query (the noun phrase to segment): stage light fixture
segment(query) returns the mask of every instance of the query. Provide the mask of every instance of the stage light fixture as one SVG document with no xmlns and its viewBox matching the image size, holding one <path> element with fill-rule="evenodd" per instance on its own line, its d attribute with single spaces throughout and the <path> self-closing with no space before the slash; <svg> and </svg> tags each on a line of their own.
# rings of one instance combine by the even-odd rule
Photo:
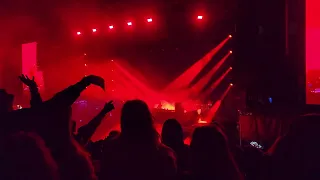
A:
<svg viewBox="0 0 320 180">
<path fill-rule="evenodd" d="M 202 14 L 201 16 L 200 14 L 197 18 L 198 20 L 202 20 L 203 18 Z"/>
<path fill-rule="evenodd" d="M 109 29 L 113 29 L 114 27 L 115 26 L 111 25 L 110 24 Z"/>
<path fill-rule="evenodd" d="M 88 64 L 84 64 L 85 68 L 87 65 Z"/>
<path fill-rule="evenodd" d="M 230 86 L 233 86 L 233 83 L 230 83 Z"/>
<path fill-rule="evenodd" d="M 128 26 L 132 26 L 132 22 L 128 22 L 127 24 Z"/>
<path fill-rule="evenodd" d="M 92 28 L 92 32 L 97 32 L 97 29 L 94 28 L 93 30 Z"/>
<path fill-rule="evenodd" d="M 80 33 L 78 30 L 77 35 L 81 35 L 81 31 Z"/>
<path fill-rule="evenodd" d="M 234 68 L 230 67 L 229 69 L 232 70 Z"/>
<path fill-rule="evenodd" d="M 147 21 L 148 22 L 152 22 L 153 21 L 152 18 L 148 18 Z"/>
<path fill-rule="evenodd" d="M 232 38 L 232 35 L 229 35 L 229 38 Z"/>
<path fill-rule="evenodd" d="M 233 52 L 234 51 L 230 50 L 229 53 L 232 54 Z"/>
<path fill-rule="evenodd" d="M 114 60 L 111 60 L 112 63 Z"/>
</svg>

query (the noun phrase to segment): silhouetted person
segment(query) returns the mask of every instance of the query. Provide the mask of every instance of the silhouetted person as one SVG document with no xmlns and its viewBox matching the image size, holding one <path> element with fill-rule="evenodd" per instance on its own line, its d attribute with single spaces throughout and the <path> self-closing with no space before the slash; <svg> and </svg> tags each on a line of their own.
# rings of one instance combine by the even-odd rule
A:
<svg viewBox="0 0 320 180">
<path fill-rule="evenodd" d="M 111 130 L 108 136 L 107 136 L 105 140 L 112 140 L 116 138 L 120 135 L 120 132 L 115 130 L 112 131 Z"/>
<path fill-rule="evenodd" d="M 175 119 L 169 119 L 163 124 L 161 137 L 162 139 L 162 143 L 171 148 L 174 150 L 177 156 L 177 162 L 178 172 L 181 173 L 186 172 L 190 170 L 190 149 L 188 145 L 184 144 L 183 131 L 183 130 L 180 123 Z"/>
<path fill-rule="evenodd" d="M 31 98 L 30 103 L 31 107 L 35 107 L 41 105 L 42 103 L 42 99 L 40 94 L 38 90 L 38 86 L 34 79 L 34 77 L 33 76 L 31 80 L 28 76 L 21 74 L 23 75 L 19 76 L 20 81 L 28 87 L 30 91 Z"/>
<path fill-rule="evenodd" d="M 0 154 L 1 158 L 0 179 L 21 180 L 59 180 L 58 166 L 51 155 L 50 151 L 45 145 L 44 141 L 37 135 L 33 133 L 25 133 L 22 132 L 12 135 L 6 137 L 5 142 L 1 143 Z"/>
<path fill-rule="evenodd" d="M 5 115 L 3 114 L 13 111 L 13 107 L 14 95 L 10 94 L 7 93 L 6 90 L 2 89 L 0 89 L 0 113 L 3 117 Z"/>
<path fill-rule="evenodd" d="M 83 145 L 84 146 L 88 143 L 92 136 L 95 132 L 98 127 L 101 123 L 104 118 L 105 118 L 106 114 L 113 110 L 114 108 L 113 102 L 111 101 L 107 103 L 106 103 L 103 109 L 87 124 L 83 126 L 78 129 L 78 134 L 75 136 L 79 143 Z"/>
<path fill-rule="evenodd" d="M 51 118 L 53 118 L 60 123 L 55 124 L 51 124 L 52 132 L 48 132 L 47 134 L 43 133 L 42 134 L 46 141 L 51 151 L 53 156 L 59 167 L 59 172 L 62 180 L 67 180 L 71 179 L 84 180 L 92 180 L 96 179 L 93 166 L 89 155 L 83 148 L 74 138 L 72 133 L 71 112 L 71 107 L 62 109 L 58 112 L 56 112 L 54 116 L 52 114 Z M 53 131 L 57 132 L 55 133 Z"/>
<path fill-rule="evenodd" d="M 72 128 L 71 112 L 72 112 L 71 106 L 75 100 L 79 97 L 80 93 L 84 90 L 91 84 L 97 85 L 103 88 L 104 86 L 104 82 L 102 78 L 95 76 L 87 76 L 77 83 L 58 93 L 51 99 L 45 102 L 38 110 L 41 117 L 45 122 L 38 130 L 48 145 L 59 167 L 59 171 L 62 179 L 66 179 L 89 180 L 96 179 L 92 163 L 87 152 L 82 148 L 74 138 Z"/>
<path fill-rule="evenodd" d="M 227 145 L 228 144 L 225 136 L 222 131 L 218 127 L 214 126 L 203 126 L 195 129 L 190 146 L 191 150 L 191 156 L 192 162 L 191 166 L 192 179 L 204 179 L 227 180 L 237 180 L 242 179 L 241 174 L 233 158 Z"/>
<path fill-rule="evenodd" d="M 120 136 L 111 142 L 106 144 L 104 148 L 103 155 L 104 156 L 101 165 L 101 174 L 99 179 L 103 180 L 112 179 L 128 179 L 151 180 L 149 179 L 157 180 L 174 179 L 176 176 L 176 165 L 174 153 L 171 149 L 160 143 L 159 135 L 154 127 L 151 113 L 146 103 L 140 100 L 133 100 L 125 103 L 122 110 L 121 117 L 121 132 Z"/>
<path fill-rule="evenodd" d="M 264 158 L 262 150 L 259 149 L 250 145 L 248 146 L 244 146 L 243 149 L 243 153 L 242 163 L 243 164 L 239 165 L 245 173 L 246 175 L 246 180 L 256 180 L 260 178 L 261 176 L 261 174 L 267 166 L 264 165 L 268 162 L 264 162 Z"/>
<path fill-rule="evenodd" d="M 301 117 L 293 123 L 291 128 L 289 129 L 288 134 L 278 140 L 276 145 L 272 147 L 272 152 L 269 152 L 271 156 L 271 161 L 269 175 L 270 175 L 268 179 L 274 180 L 287 179 L 304 179 L 313 180 L 320 179 L 320 164 L 319 166 L 320 158 L 320 148 L 319 144 L 320 130 L 320 116 L 316 115 L 310 114 Z"/>
<path fill-rule="evenodd" d="M 0 91 L 0 99 L 5 100 L 0 102 L 1 110 L 5 115 L 2 116 L 6 123 L 0 126 L 0 132 L 7 133 L 9 134 L 13 132 L 24 131 L 35 131 L 42 137 L 43 137 L 42 133 L 47 134 L 53 134 L 57 132 L 53 127 L 58 125 L 61 121 L 57 121 L 54 117 L 58 116 L 59 111 L 70 107 L 80 95 L 89 85 L 93 84 L 104 88 L 104 80 L 97 76 L 91 75 L 87 76 L 77 83 L 67 88 L 56 94 L 50 99 L 42 103 L 41 106 L 37 106 L 30 108 L 25 108 L 17 110 L 12 110 L 13 96 L 7 94 L 4 90 Z"/>
</svg>

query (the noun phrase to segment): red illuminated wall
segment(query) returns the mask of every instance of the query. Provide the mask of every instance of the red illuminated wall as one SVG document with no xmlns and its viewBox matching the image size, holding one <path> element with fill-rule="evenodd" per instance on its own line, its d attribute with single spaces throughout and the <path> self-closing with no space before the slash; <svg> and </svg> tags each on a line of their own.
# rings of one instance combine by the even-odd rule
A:
<svg viewBox="0 0 320 180">
<path fill-rule="evenodd" d="M 307 81 L 306 88 L 306 104 L 320 104 L 320 47 L 319 45 L 320 41 L 320 0 L 306 0 L 306 83 Z"/>
<path fill-rule="evenodd" d="M 40 90 L 43 90 L 43 77 L 42 72 L 38 70 L 37 61 L 37 43 L 35 42 L 31 42 L 33 43 L 27 43 L 22 45 L 22 74 L 29 76 L 30 78 L 35 77 L 35 81 L 36 81 L 38 85 Z M 23 87 L 25 91 L 28 91 L 28 88 L 24 86 Z"/>
</svg>

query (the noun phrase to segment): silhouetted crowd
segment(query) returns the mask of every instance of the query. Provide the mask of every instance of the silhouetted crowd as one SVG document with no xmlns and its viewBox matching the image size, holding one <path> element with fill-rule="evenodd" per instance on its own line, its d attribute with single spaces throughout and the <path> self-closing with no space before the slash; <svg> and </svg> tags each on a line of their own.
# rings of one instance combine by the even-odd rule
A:
<svg viewBox="0 0 320 180">
<path fill-rule="evenodd" d="M 81 127 L 76 131 L 75 121 L 71 119 L 71 106 L 84 90 L 91 85 L 98 86 L 105 90 L 104 80 L 100 77 L 92 75 L 85 77 L 75 84 L 59 92 L 47 101 L 43 101 L 39 93 L 36 82 L 23 74 L 20 79 L 30 90 L 31 96 L 30 107 L 17 110 L 13 110 L 14 95 L 8 93 L 4 90 L 0 90 L 1 145 L 0 150 L 0 179 L 9 180 L 114 180 L 130 179 L 135 180 L 165 180 L 169 179 L 202 180 L 239 180 L 246 179 L 251 180 L 320 179 L 320 146 L 318 142 L 320 135 L 320 119 L 318 115 L 306 115 L 297 118 L 286 135 L 278 138 L 272 147 L 265 151 L 252 146 L 239 147 L 227 140 L 224 127 L 216 123 L 195 128 L 191 141 L 190 146 L 185 144 L 183 130 L 179 122 L 173 118 L 168 120 L 163 124 L 161 136 L 154 127 L 153 117 L 146 103 L 140 100 L 131 100 L 126 102 L 122 108 L 120 121 L 121 131 L 113 131 L 104 139 L 93 143 L 90 139 L 107 114 L 114 109 L 112 101 L 106 103 L 103 109 L 88 124 Z"/>
</svg>

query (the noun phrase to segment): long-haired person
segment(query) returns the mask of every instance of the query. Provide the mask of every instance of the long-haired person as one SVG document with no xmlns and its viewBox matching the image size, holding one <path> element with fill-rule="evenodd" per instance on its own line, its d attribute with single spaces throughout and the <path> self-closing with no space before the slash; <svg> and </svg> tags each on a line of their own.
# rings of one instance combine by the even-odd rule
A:
<svg viewBox="0 0 320 180">
<path fill-rule="evenodd" d="M 241 180 L 242 176 L 232 156 L 228 147 L 226 138 L 221 129 L 216 126 L 203 126 L 195 129 L 190 146 L 191 150 L 191 162 L 192 160 L 191 169 L 191 179 L 195 179 L 199 180 L 204 179 L 227 180 Z"/>
<path fill-rule="evenodd" d="M 320 135 L 320 115 L 316 114 L 309 114 L 301 117 L 294 121 L 291 127 L 286 135 L 278 139 L 268 153 L 270 156 L 269 172 L 264 175 L 268 177 L 264 179 L 278 180 L 283 179 L 303 179 L 314 180 L 320 178 L 320 167 L 319 163 L 320 159 L 320 147 L 318 143 Z"/>
<path fill-rule="evenodd" d="M 181 124 L 175 119 L 167 119 L 163 125 L 161 135 L 162 143 L 174 150 L 176 154 L 177 158 L 177 165 L 179 174 L 184 174 L 189 172 L 190 164 L 190 150 L 189 146 L 184 143 L 184 139 L 183 130 Z"/>
<path fill-rule="evenodd" d="M 44 141 L 38 135 L 34 133 L 24 132 L 19 132 L 5 137 L 4 141 L 1 141 L 0 155 L 1 161 L 0 179 L 21 180 L 38 180 L 42 179 L 51 180 L 58 180 L 60 179 L 58 170 L 58 166 L 51 155 L 50 150 L 46 146 Z"/>
<path fill-rule="evenodd" d="M 104 146 L 103 155 L 103 159 L 101 165 L 101 171 L 100 178 L 101 180 L 114 179 L 139 179 L 141 180 L 148 179 L 158 180 L 163 179 L 174 179 L 176 176 L 176 165 L 174 153 L 171 149 L 162 144 L 161 144 L 159 136 L 153 124 L 153 119 L 150 111 L 146 103 L 140 100 L 132 100 L 125 103 L 122 109 L 121 116 L 121 132 L 119 136 L 111 142 Z"/>
</svg>

